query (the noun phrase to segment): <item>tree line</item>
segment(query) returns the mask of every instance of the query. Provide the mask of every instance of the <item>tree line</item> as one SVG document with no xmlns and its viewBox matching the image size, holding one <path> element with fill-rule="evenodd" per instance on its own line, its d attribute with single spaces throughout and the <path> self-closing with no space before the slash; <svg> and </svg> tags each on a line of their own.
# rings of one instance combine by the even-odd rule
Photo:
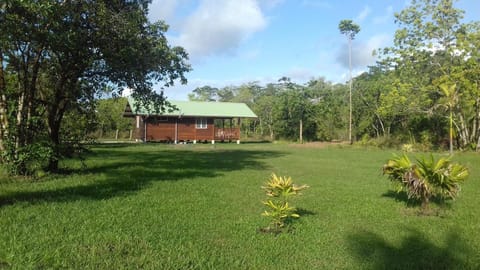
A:
<svg viewBox="0 0 480 270">
<path fill-rule="evenodd" d="M 403 143 L 418 144 L 426 148 L 435 148 L 480 149 L 480 22 L 462 22 L 464 12 L 454 6 L 454 1 L 448 0 L 426 1 L 413 1 L 409 7 L 394 15 L 398 26 L 392 46 L 377 50 L 378 61 L 365 72 L 352 80 L 353 136 L 356 141 L 375 144 L 396 145 Z M 344 84 L 334 84 L 323 79 L 313 79 L 302 85 L 294 83 L 288 78 L 281 78 L 278 82 L 262 86 L 255 82 L 242 85 L 225 87 L 220 89 L 209 86 L 197 87 L 189 96 L 189 100 L 224 101 L 246 102 L 258 116 L 258 120 L 246 122 L 243 127 L 248 132 L 271 139 L 304 140 L 346 140 L 349 122 L 348 104 L 349 104 L 348 86 Z"/>
</svg>

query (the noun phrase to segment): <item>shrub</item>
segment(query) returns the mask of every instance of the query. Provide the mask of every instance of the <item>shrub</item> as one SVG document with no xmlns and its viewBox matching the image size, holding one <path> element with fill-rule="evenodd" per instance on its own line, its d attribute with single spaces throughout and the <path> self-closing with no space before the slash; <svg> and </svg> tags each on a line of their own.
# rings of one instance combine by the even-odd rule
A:
<svg viewBox="0 0 480 270">
<path fill-rule="evenodd" d="M 265 190 L 266 194 L 270 199 L 262 203 L 268 207 L 262 215 L 271 218 L 270 226 L 264 230 L 267 231 L 278 233 L 286 226 L 286 222 L 292 218 L 297 218 L 301 216 L 296 212 L 296 208 L 289 205 L 289 201 L 290 197 L 301 194 L 299 192 L 309 187 L 305 185 L 298 186 L 293 183 L 291 177 L 278 177 L 276 174 L 272 173 L 271 177 L 262 188 Z"/>
<path fill-rule="evenodd" d="M 455 199 L 458 195 L 460 188 L 459 183 L 465 180 L 469 174 L 468 169 L 462 165 L 456 163 L 452 163 L 449 158 L 441 158 L 436 162 L 431 154 L 429 158 L 423 157 L 416 159 L 417 163 L 412 163 L 406 154 L 400 156 L 395 156 L 384 164 L 383 169 L 383 174 L 388 176 L 388 178 L 398 186 L 397 192 L 405 191 L 409 199 L 413 199 L 421 202 L 423 210 L 427 207 L 431 199 L 435 197 L 442 201 L 446 199 Z"/>
</svg>

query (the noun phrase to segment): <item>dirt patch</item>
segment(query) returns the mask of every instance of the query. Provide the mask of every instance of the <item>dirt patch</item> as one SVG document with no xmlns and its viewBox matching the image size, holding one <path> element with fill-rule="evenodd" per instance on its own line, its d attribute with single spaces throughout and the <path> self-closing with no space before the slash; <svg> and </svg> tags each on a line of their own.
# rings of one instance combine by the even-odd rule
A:
<svg viewBox="0 0 480 270">
<path fill-rule="evenodd" d="M 333 146 L 347 145 L 350 143 L 341 141 L 336 141 L 334 142 L 309 142 L 301 144 L 298 143 L 292 144 L 289 145 L 293 147 L 304 148 L 325 148 Z"/>
</svg>

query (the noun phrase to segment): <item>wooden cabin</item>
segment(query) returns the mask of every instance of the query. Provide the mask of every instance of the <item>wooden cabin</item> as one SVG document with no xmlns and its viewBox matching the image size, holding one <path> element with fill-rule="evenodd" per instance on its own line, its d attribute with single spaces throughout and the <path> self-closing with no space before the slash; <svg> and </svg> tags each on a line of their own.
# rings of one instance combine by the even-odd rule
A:
<svg viewBox="0 0 480 270">
<path fill-rule="evenodd" d="M 258 118 L 245 103 L 215 102 L 181 101 L 168 101 L 177 108 L 171 112 L 155 113 L 155 111 L 147 106 L 142 106 L 132 98 L 130 96 L 124 112 L 124 116 L 134 118 L 134 138 L 138 141 L 172 142 L 170 143 L 190 142 L 195 143 L 199 142 L 232 141 L 240 142 L 240 121 L 244 118 Z"/>
</svg>

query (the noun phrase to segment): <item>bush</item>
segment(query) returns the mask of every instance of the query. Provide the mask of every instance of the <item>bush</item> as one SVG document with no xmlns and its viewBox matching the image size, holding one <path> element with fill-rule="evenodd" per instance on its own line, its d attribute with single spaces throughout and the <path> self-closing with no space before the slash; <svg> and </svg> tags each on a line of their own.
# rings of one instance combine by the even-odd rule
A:
<svg viewBox="0 0 480 270">
<path fill-rule="evenodd" d="M 417 163 L 412 163 L 405 153 L 401 156 L 395 156 L 384 164 L 383 169 L 383 174 L 388 176 L 389 179 L 397 185 L 397 192 L 405 191 L 409 199 L 420 201 L 423 209 L 427 208 L 429 203 L 432 198 L 437 198 L 443 201 L 447 199 L 455 199 L 458 195 L 460 188 L 459 183 L 465 180 L 469 174 L 468 169 L 462 165 L 456 163 L 452 163 L 449 158 L 441 158 L 436 162 L 431 154 L 429 158 L 423 157 L 416 159 Z"/>
</svg>

